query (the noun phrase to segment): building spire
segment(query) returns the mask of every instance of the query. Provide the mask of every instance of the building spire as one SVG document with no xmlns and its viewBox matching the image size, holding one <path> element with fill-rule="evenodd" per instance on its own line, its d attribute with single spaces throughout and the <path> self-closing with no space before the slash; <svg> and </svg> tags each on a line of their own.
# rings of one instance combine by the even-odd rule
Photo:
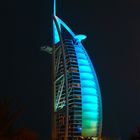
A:
<svg viewBox="0 0 140 140">
<path fill-rule="evenodd" d="M 57 15 L 56 14 L 56 0 L 53 0 L 53 16 Z"/>
</svg>

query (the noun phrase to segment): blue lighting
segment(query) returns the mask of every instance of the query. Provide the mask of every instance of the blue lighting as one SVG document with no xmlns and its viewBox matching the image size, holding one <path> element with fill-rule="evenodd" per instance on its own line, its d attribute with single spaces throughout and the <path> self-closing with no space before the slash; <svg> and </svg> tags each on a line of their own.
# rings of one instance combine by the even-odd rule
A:
<svg viewBox="0 0 140 140">
<path fill-rule="evenodd" d="M 95 82 L 92 80 L 82 80 L 81 83 L 82 87 L 95 87 Z"/>
<path fill-rule="evenodd" d="M 89 65 L 88 61 L 84 59 L 78 59 L 78 64 L 81 65 Z"/>
<path fill-rule="evenodd" d="M 82 88 L 83 95 L 85 93 L 90 93 L 94 95 L 98 92 L 97 91 L 95 88 L 83 87 Z"/>
<path fill-rule="evenodd" d="M 83 110 L 84 112 L 84 110 L 87 111 L 94 111 L 98 110 L 98 104 L 86 103 L 84 103 Z"/>
<path fill-rule="evenodd" d="M 80 59 L 87 59 L 85 55 L 82 53 L 77 52 L 77 58 Z"/>
<path fill-rule="evenodd" d="M 77 128 L 80 133 L 82 130 L 81 126 L 78 126 Z"/>
<path fill-rule="evenodd" d="M 88 66 L 79 66 L 80 73 L 81 72 L 90 72 L 88 73 L 92 72 L 91 68 Z"/>
<path fill-rule="evenodd" d="M 80 42 L 85 39 L 87 38 L 87 36 L 82 34 L 78 34 L 80 35 L 76 35 L 74 38 L 78 40 Z"/>
<path fill-rule="evenodd" d="M 97 105 L 98 101 L 98 97 L 95 95 L 82 95 L 83 97 L 82 102 L 85 103 L 96 103 Z"/>
<path fill-rule="evenodd" d="M 83 118 L 88 119 L 96 119 L 97 120 L 98 119 L 98 115 L 99 115 L 98 111 L 96 112 L 86 112 L 88 111 L 82 113 Z"/>
<path fill-rule="evenodd" d="M 81 84 L 82 100 L 82 136 L 90 136 L 97 135 L 99 123 L 99 115 L 100 109 L 99 102 L 100 104 L 99 95 L 100 97 L 99 92 L 97 84 L 98 84 L 97 82 L 96 75 L 92 66 L 92 64 L 89 58 L 82 45 L 78 45 L 78 47 L 75 47 L 76 54 L 77 56 L 78 64 L 80 75 Z M 77 37 L 78 39 L 78 36 Z M 80 39 L 80 36 L 79 37 Z"/>
<path fill-rule="evenodd" d="M 71 35 L 73 38 L 75 36 L 74 32 L 64 23 L 61 19 L 56 16 L 55 16 L 59 24 L 61 24 Z"/>
<path fill-rule="evenodd" d="M 79 47 L 75 47 L 76 52 L 82 52 L 83 54 L 83 49 Z"/>
<path fill-rule="evenodd" d="M 60 40 L 58 32 L 55 24 L 53 20 L 53 35 L 54 33 L 53 40 L 54 44 L 58 43 Z"/>
<path fill-rule="evenodd" d="M 81 72 L 80 75 L 81 80 L 87 80 L 85 79 L 89 80 L 92 80 L 94 78 L 93 75 L 93 74 L 85 72 Z"/>
<path fill-rule="evenodd" d="M 80 110 L 75 110 L 75 112 L 81 112 L 82 116 L 80 116 L 80 121 L 77 122 L 77 118 L 79 119 L 76 113 L 72 116 L 77 117 L 74 121 L 78 124 L 74 126 L 74 130 L 78 131 L 78 133 L 80 132 L 82 137 L 99 137 L 99 139 L 101 134 L 102 120 L 102 108 L 100 92 L 99 86 L 95 71 L 90 59 L 84 47 L 81 42 L 83 40 L 87 38 L 87 36 L 82 34 L 76 35 L 75 34 L 60 18 L 56 16 L 56 0 L 54 0 L 53 14 L 54 18 L 53 23 L 53 32 L 54 54 L 54 61 L 56 61 L 58 65 L 58 69 L 60 68 L 59 63 L 63 66 L 64 63 L 64 68 L 66 67 L 66 70 L 64 69 L 64 73 L 62 72 L 64 76 L 65 79 L 67 79 L 67 72 L 71 72 L 72 74 L 68 74 L 70 79 L 70 84 L 69 81 L 65 80 L 65 84 L 64 82 L 57 83 L 63 89 L 53 95 L 58 96 L 56 101 L 60 101 L 62 100 L 67 101 L 67 98 L 61 97 L 61 93 L 63 96 L 69 94 L 68 97 L 68 106 L 79 108 L 80 106 Z M 65 36 L 65 32 L 61 34 L 62 30 L 63 32 L 62 27 L 68 32 L 70 36 Z M 65 50 L 62 54 L 56 53 L 60 51 Z M 68 85 L 68 89 L 67 86 L 63 87 L 62 86 L 64 83 L 66 86 L 66 82 Z M 56 85 L 55 93 L 59 88 Z M 62 57 L 65 60 L 61 60 L 61 56 L 63 56 L 64 54 L 64 58 Z M 62 65 L 59 61 L 63 61 Z M 59 72 L 59 71 L 55 73 L 61 74 Z M 73 100 L 75 104 L 73 106 Z M 67 114 L 65 118 L 68 118 Z M 70 60 L 70 64 L 69 66 L 69 62 Z M 71 88 L 71 84 L 72 82 L 72 86 Z M 61 106 L 61 102 L 60 102 L 60 106 Z M 56 77 L 59 76 L 58 74 Z M 61 43 L 60 41 L 61 38 Z M 68 70 L 70 69 L 71 71 Z"/>
<path fill-rule="evenodd" d="M 60 29 L 61 25 L 69 32 L 72 37 L 75 37 L 75 35 L 71 29 L 59 18 L 55 15 L 56 13 L 56 8 L 55 4 L 56 6 L 56 1 L 54 1 L 54 16 L 56 20 L 58 25 L 59 25 L 59 29 L 61 32 L 61 27 Z M 59 36 L 58 31 L 54 22 L 53 20 L 53 35 L 54 33 L 53 38 L 54 38 L 53 41 L 54 44 L 58 43 L 60 41 L 60 37 Z"/>
</svg>

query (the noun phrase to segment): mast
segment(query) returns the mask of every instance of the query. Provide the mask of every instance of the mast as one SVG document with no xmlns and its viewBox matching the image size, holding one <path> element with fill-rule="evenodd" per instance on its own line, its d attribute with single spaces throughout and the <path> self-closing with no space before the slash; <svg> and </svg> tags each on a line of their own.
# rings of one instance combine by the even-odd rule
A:
<svg viewBox="0 0 140 140">
<path fill-rule="evenodd" d="M 65 27 L 69 29 L 66 24 L 62 22 L 56 15 L 56 0 L 53 0 L 53 22 L 52 20 L 53 24 L 53 71 L 56 71 L 54 70 L 55 66 L 55 62 L 54 64 L 55 60 L 55 47 L 56 43 L 60 41 L 61 43 L 62 52 L 63 58 L 64 72 L 65 78 L 66 98 L 66 120 L 64 136 L 64 140 L 67 140 L 68 138 L 68 86 L 67 71 L 66 65 L 65 54 L 64 46 L 63 42 L 63 38 L 61 32 L 60 24 L 64 24 Z M 56 124 L 56 115 L 54 112 L 54 129 L 53 127 L 55 134 L 54 134 L 55 136 L 54 139 L 57 140 L 57 136 L 56 135 L 57 135 Z M 53 94 L 55 93 L 55 85 L 52 87 L 54 88 L 53 91 L 54 91 Z M 55 98 L 53 98 L 54 103 L 55 102 Z M 52 78 L 55 80 L 55 77 Z M 55 97 L 55 95 L 52 96 Z M 55 75 L 55 72 L 54 73 Z"/>
<path fill-rule="evenodd" d="M 54 85 L 55 77 L 55 69 L 54 71 L 55 67 L 55 50 L 54 52 L 55 48 L 55 25 L 53 17 L 56 15 L 56 0 L 53 0 L 52 3 L 52 9 L 53 7 L 52 14 L 52 72 L 53 70 L 52 75 L 52 94 L 53 92 L 52 97 L 52 116 L 51 120 L 52 118 L 51 123 L 51 140 L 56 140 L 56 126 L 55 122 L 56 120 L 56 116 L 55 111 L 54 113 L 55 107 L 54 103 L 55 101 L 55 97 L 54 93 L 56 92 L 55 89 L 55 83 Z"/>
<path fill-rule="evenodd" d="M 53 37 L 52 35 L 53 41 L 52 39 L 53 46 L 56 42 L 56 36 L 58 36 L 58 33 L 56 33 L 57 31 L 56 30 L 56 26 L 54 22 L 54 19 L 53 19 L 56 15 L 56 0 L 53 0 L 53 5 L 52 18 L 52 29 Z"/>
<path fill-rule="evenodd" d="M 57 15 L 56 14 L 56 0 L 54 0 L 53 3 L 53 16 Z"/>
</svg>

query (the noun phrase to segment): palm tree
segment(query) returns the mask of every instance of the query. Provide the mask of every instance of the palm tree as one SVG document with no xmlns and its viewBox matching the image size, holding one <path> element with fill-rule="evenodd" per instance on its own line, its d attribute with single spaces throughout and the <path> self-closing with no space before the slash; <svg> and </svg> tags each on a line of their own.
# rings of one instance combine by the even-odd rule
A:
<svg viewBox="0 0 140 140">
<path fill-rule="evenodd" d="M 130 138 L 130 140 L 140 140 L 140 125 L 138 128 L 137 126 L 137 130 L 136 133 L 131 135 Z"/>
<path fill-rule="evenodd" d="M 37 140 L 38 136 L 38 134 L 34 132 L 30 131 L 26 128 L 22 128 L 14 129 L 15 123 L 16 125 L 16 121 L 24 111 L 25 110 L 17 105 L 18 110 L 14 111 L 15 107 L 14 110 L 12 107 L 13 103 L 11 99 L 9 98 L 5 98 L 4 100 L 0 100 L 0 140 Z"/>
</svg>

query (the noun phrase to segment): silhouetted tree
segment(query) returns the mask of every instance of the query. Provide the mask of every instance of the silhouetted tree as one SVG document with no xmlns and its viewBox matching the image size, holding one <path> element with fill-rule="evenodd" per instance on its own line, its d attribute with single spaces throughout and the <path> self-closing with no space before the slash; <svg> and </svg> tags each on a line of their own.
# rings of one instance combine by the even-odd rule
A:
<svg viewBox="0 0 140 140">
<path fill-rule="evenodd" d="M 13 104 L 11 99 L 10 98 L 6 98 L 2 100 L 0 100 L 0 140 L 37 140 L 38 136 L 38 134 L 34 132 L 30 131 L 26 128 L 20 128 L 16 129 L 14 128 L 16 121 L 24 111 L 24 109 L 18 105 L 17 104 L 17 109 L 15 112 L 15 108 L 12 108 Z M 15 103 L 18 104 L 18 102 Z"/>
<path fill-rule="evenodd" d="M 36 132 L 30 131 L 29 129 L 25 128 L 21 128 L 20 130 L 19 128 L 17 132 L 12 139 L 13 140 L 37 140 L 38 136 Z"/>
<path fill-rule="evenodd" d="M 136 133 L 131 135 L 130 138 L 130 140 L 140 140 L 140 125 L 138 128 L 137 126 L 137 130 Z"/>
<path fill-rule="evenodd" d="M 116 138 L 108 137 L 102 137 L 101 140 L 120 140 L 120 138 Z"/>
</svg>

